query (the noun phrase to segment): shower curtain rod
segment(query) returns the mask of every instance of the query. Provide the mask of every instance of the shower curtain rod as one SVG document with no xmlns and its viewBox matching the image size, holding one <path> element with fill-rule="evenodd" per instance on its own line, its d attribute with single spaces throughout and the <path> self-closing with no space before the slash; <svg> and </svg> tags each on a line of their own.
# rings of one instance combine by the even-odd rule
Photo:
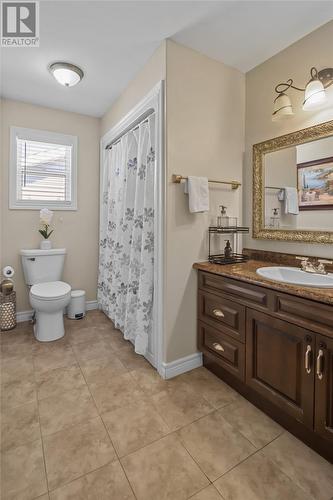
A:
<svg viewBox="0 0 333 500">
<path fill-rule="evenodd" d="M 127 133 L 138 129 L 141 124 L 148 122 L 148 117 L 154 114 L 155 113 L 154 109 L 150 109 L 142 115 L 136 120 L 128 127 L 111 141 L 105 148 L 106 150 L 111 148 L 120 141 L 121 138 Z"/>
</svg>

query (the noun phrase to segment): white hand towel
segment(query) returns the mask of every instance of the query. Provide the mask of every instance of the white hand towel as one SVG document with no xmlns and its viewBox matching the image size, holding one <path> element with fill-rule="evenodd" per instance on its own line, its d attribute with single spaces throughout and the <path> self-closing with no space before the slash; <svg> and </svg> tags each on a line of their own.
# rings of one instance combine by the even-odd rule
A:
<svg viewBox="0 0 333 500">
<path fill-rule="evenodd" d="M 189 211 L 192 213 L 196 213 L 205 212 L 209 211 L 209 194 L 208 179 L 204 177 L 200 177 L 188 176 L 187 186 L 189 198 Z"/>
<path fill-rule="evenodd" d="M 298 215 L 299 213 L 298 196 L 298 192 L 296 188 L 294 187 L 285 187 L 284 189 L 285 195 L 284 204 L 285 214 L 289 214 Z"/>
</svg>

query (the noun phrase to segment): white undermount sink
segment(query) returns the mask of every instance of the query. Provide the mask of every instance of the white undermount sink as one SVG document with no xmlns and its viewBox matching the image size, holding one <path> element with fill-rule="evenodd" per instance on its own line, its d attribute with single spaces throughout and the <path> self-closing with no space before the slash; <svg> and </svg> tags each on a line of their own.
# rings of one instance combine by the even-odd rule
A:
<svg viewBox="0 0 333 500">
<path fill-rule="evenodd" d="M 295 267 L 286 267 L 276 266 L 274 267 L 262 267 L 257 269 L 256 273 L 262 277 L 271 280 L 290 284 L 299 285 L 310 287 L 327 288 L 333 288 L 333 273 L 323 274 L 309 273 Z"/>
</svg>

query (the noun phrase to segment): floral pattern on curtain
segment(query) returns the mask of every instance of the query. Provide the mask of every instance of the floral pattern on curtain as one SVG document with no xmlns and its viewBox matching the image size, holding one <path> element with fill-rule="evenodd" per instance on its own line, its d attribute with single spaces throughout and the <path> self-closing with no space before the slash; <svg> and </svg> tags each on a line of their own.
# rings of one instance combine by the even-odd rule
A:
<svg viewBox="0 0 333 500">
<path fill-rule="evenodd" d="M 155 116 L 151 115 L 138 126 L 124 135 L 107 151 L 104 172 L 101 214 L 101 232 L 99 260 L 98 301 L 103 310 L 123 333 L 125 338 L 133 343 L 137 353 L 145 355 L 150 341 L 153 323 L 154 246 L 154 209 L 155 139 Z"/>
</svg>

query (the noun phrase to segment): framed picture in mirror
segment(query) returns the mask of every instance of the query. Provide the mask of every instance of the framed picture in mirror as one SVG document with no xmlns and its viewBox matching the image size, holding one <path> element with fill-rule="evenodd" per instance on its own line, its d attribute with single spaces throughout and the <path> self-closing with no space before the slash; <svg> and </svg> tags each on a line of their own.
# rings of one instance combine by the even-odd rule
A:
<svg viewBox="0 0 333 500">
<path fill-rule="evenodd" d="M 299 210 L 333 210 L 333 155 L 332 157 L 315 160 L 297 164 L 297 175 L 299 202 Z"/>
</svg>

